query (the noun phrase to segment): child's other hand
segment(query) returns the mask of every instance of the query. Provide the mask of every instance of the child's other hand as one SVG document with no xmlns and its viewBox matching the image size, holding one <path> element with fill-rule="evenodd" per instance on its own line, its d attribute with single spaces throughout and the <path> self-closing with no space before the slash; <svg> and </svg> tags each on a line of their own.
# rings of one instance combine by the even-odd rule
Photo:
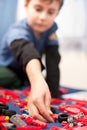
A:
<svg viewBox="0 0 87 130">
<path fill-rule="evenodd" d="M 53 118 L 50 116 L 51 111 L 50 110 L 50 105 L 51 97 L 50 92 L 46 83 L 44 79 L 42 77 L 42 79 L 38 81 L 40 82 L 35 82 L 33 85 L 33 87 L 31 87 L 31 91 L 29 96 L 28 109 L 30 114 L 33 118 L 38 119 L 45 122 L 54 122 Z"/>
</svg>

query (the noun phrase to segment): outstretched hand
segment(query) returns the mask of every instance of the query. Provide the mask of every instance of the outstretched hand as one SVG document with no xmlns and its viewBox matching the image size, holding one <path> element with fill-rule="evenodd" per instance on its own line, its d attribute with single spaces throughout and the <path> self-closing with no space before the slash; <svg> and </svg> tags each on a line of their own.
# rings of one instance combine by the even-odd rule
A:
<svg viewBox="0 0 87 130">
<path fill-rule="evenodd" d="M 32 117 L 40 120 L 46 122 L 54 122 L 53 118 L 49 115 L 53 112 L 50 111 L 50 105 L 51 97 L 49 89 L 47 84 L 41 72 L 41 64 L 39 60 L 37 59 L 32 59 L 26 66 L 26 72 L 31 84 L 31 91 L 29 95 L 28 108 L 29 113 Z"/>
<path fill-rule="evenodd" d="M 45 122 L 53 122 L 55 121 L 51 118 L 50 114 L 52 113 L 50 109 L 50 105 L 51 97 L 50 92 L 46 83 L 43 78 L 41 81 L 39 79 L 39 83 L 37 82 L 33 84 L 33 87 L 31 87 L 31 91 L 29 96 L 28 109 L 30 114 L 33 118 L 38 119 Z"/>
</svg>

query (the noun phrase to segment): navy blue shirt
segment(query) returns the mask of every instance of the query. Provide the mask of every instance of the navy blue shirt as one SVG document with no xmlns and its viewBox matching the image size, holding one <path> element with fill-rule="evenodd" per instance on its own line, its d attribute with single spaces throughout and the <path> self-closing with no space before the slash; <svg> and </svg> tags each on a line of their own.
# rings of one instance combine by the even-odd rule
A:
<svg viewBox="0 0 87 130">
<path fill-rule="evenodd" d="M 18 22 L 11 27 L 5 36 L 1 44 L 0 51 L 0 65 L 4 66 L 8 66 L 16 64 L 17 66 L 18 62 L 17 64 L 16 60 L 12 54 L 9 47 L 14 40 L 17 40 L 24 39 L 28 41 L 33 42 L 34 45 L 38 52 L 41 54 L 46 46 L 49 45 L 57 45 L 58 47 L 58 41 L 55 39 L 51 39 L 50 41 L 49 36 L 52 34 L 57 30 L 57 26 L 55 22 L 52 27 L 48 30 L 43 33 L 41 37 L 42 38 L 39 38 L 35 37 L 35 36 L 31 29 L 27 23 L 26 19 L 25 19 L 23 20 L 19 22 Z"/>
</svg>

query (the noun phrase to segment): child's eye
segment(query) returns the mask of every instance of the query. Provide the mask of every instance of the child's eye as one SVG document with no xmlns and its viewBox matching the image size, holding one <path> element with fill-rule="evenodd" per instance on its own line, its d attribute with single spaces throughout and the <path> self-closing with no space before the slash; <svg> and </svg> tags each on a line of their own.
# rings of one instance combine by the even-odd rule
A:
<svg viewBox="0 0 87 130">
<path fill-rule="evenodd" d="M 39 12 L 42 10 L 41 8 L 37 8 L 36 11 Z"/>
<path fill-rule="evenodd" d="M 48 12 L 48 14 L 52 15 L 54 13 L 52 12 Z"/>
<path fill-rule="evenodd" d="M 48 14 L 53 15 L 54 13 L 54 11 L 49 11 Z"/>
</svg>

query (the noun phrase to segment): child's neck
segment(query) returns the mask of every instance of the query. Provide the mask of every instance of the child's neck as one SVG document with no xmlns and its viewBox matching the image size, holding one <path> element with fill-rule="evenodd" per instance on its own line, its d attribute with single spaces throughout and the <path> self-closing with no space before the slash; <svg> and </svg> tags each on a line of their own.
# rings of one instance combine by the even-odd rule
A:
<svg viewBox="0 0 87 130">
<path fill-rule="evenodd" d="M 35 32 L 34 33 L 37 38 L 40 38 L 42 34 L 43 33 L 39 33 Z"/>
</svg>

